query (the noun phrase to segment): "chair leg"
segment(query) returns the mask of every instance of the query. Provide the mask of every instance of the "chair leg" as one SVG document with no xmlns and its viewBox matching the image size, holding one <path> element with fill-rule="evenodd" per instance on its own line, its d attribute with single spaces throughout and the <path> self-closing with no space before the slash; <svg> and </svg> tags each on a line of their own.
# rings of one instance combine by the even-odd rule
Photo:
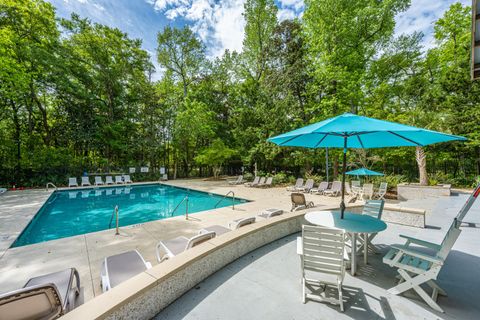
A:
<svg viewBox="0 0 480 320">
<path fill-rule="evenodd" d="M 306 301 L 306 292 L 305 283 L 305 279 L 303 276 L 302 281 L 302 303 L 304 303 L 305 305 Z"/>
<path fill-rule="evenodd" d="M 338 283 L 338 293 L 340 309 L 343 313 L 344 311 L 343 299 L 342 284 L 340 283 Z"/>
<path fill-rule="evenodd" d="M 429 285 L 432 289 L 436 291 L 436 295 L 437 294 L 444 296 L 447 296 L 447 294 L 436 282 L 432 280 L 428 280 L 430 281 L 427 281 L 427 285 Z M 436 298 L 433 299 L 436 300 Z"/>
<path fill-rule="evenodd" d="M 442 308 L 419 286 L 422 284 L 427 282 L 431 280 L 427 275 L 418 275 L 412 278 L 405 270 L 399 269 L 398 271 L 401 276 L 405 281 L 392 288 L 387 291 L 392 294 L 398 295 L 410 289 L 412 289 L 433 309 L 440 312 L 444 312 Z"/>
</svg>

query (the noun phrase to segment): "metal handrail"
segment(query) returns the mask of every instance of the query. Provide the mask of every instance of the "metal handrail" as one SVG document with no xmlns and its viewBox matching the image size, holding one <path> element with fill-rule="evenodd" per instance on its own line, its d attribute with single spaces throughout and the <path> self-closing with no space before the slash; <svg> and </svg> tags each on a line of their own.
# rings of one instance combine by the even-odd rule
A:
<svg viewBox="0 0 480 320">
<path fill-rule="evenodd" d="M 188 219 L 188 203 L 189 199 L 188 198 L 188 193 L 177 205 L 173 211 L 171 212 L 170 216 L 174 216 L 173 215 L 180 205 L 185 201 L 186 202 L 185 217 L 187 221 Z"/>
<path fill-rule="evenodd" d="M 51 182 L 48 182 L 46 185 L 46 191 L 48 191 L 49 184 L 50 185 L 52 186 L 56 189 L 54 190 L 58 190 L 57 186 Z"/>
<path fill-rule="evenodd" d="M 110 230 L 111 226 L 114 215 L 116 216 L 116 231 L 115 235 L 119 235 L 119 220 L 118 211 L 119 213 L 118 205 L 116 206 L 115 207 L 111 217 L 109 224 L 109 228 Z"/>
<path fill-rule="evenodd" d="M 228 192 L 225 196 L 216 203 L 215 208 L 217 208 L 218 204 L 220 204 L 224 199 L 228 197 L 229 194 L 232 194 L 232 210 L 235 210 L 234 206 L 235 204 L 235 194 L 233 190 L 232 190 Z"/>
</svg>

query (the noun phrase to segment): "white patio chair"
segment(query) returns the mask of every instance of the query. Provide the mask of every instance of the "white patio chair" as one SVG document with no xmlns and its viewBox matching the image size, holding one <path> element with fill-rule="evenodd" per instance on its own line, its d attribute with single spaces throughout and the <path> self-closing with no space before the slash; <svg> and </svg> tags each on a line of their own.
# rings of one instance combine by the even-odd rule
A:
<svg viewBox="0 0 480 320">
<path fill-rule="evenodd" d="M 189 239 L 183 236 L 168 240 L 159 242 L 156 247 L 156 254 L 158 262 L 162 262 L 165 260 L 172 258 L 181 253 L 213 238 L 217 235 L 212 231 L 205 233 L 199 234 Z M 161 249 L 165 253 L 161 256 Z"/>
<path fill-rule="evenodd" d="M 366 196 L 368 199 L 372 199 L 374 192 L 374 188 L 373 184 L 369 183 L 370 184 L 364 184 L 363 189 L 362 187 L 361 197 L 363 200 Z"/>
<path fill-rule="evenodd" d="M 144 259 L 142 255 L 136 250 L 130 251 L 115 255 L 110 256 L 105 258 L 102 264 L 101 273 L 101 285 L 103 292 L 105 292 L 136 275 L 151 268 L 153 266 Z"/>
<path fill-rule="evenodd" d="M 393 245 L 391 250 L 383 257 L 383 262 L 392 267 L 398 268 L 398 272 L 401 278 L 400 283 L 396 286 L 388 290 L 389 293 L 397 295 L 401 294 L 407 290 L 412 289 L 433 309 L 440 312 L 444 312 L 442 308 L 436 303 L 438 295 L 446 295 L 446 293 L 435 281 L 445 262 L 448 255 L 461 232 L 460 226 L 465 216 L 474 203 L 480 191 L 480 183 L 454 219 L 441 244 L 437 244 L 414 238 L 403 235 L 399 236 L 407 240 L 404 245 Z M 427 284 L 433 290 L 430 296 L 420 285 Z M 418 250 L 418 247 L 431 251 L 431 254 Z M 412 247 L 411 244 L 417 245 Z"/>
<path fill-rule="evenodd" d="M 352 194 L 358 198 L 358 197 L 361 198 L 362 189 L 361 186 L 360 181 L 356 180 L 352 180 L 351 182 L 351 186 Z"/>
<path fill-rule="evenodd" d="M 70 177 L 68 180 L 68 187 L 78 187 L 78 182 L 76 177 Z"/>
<path fill-rule="evenodd" d="M 314 185 L 314 180 L 312 179 L 307 179 L 304 186 L 297 189 L 298 191 L 305 192 L 310 192 Z"/>
<path fill-rule="evenodd" d="M 310 193 L 321 194 L 323 194 L 324 191 L 328 189 L 328 182 L 322 181 L 317 188 L 312 188 L 310 191 Z"/>
<path fill-rule="evenodd" d="M 296 183 L 295 181 L 295 185 L 287 187 L 287 191 L 297 191 L 298 189 L 303 187 L 303 180 L 304 182 L 303 178 L 297 178 Z"/>
<path fill-rule="evenodd" d="M 123 178 L 121 175 L 117 175 L 116 177 L 115 175 L 115 184 L 122 184 L 124 183 Z"/>
<path fill-rule="evenodd" d="M 292 206 L 291 211 L 303 210 L 304 209 L 312 208 L 316 205 L 311 201 L 306 202 L 305 195 L 302 193 L 293 193 L 291 194 L 291 198 Z"/>
<path fill-rule="evenodd" d="M 377 219 L 381 219 L 383 212 L 385 200 L 368 200 L 364 203 L 362 214 L 371 216 Z M 368 249 L 374 253 L 378 253 L 376 247 L 372 244 L 372 240 L 376 237 L 378 233 L 372 233 L 368 235 Z M 364 243 L 365 239 L 363 233 L 358 239 L 358 247 L 357 252 L 361 253 L 364 247 Z"/>
<path fill-rule="evenodd" d="M 378 190 L 374 193 L 373 198 L 376 198 L 380 200 L 384 200 L 385 195 L 386 195 L 388 184 L 387 182 L 381 182 L 381 183 Z"/>
<path fill-rule="evenodd" d="M 340 181 L 333 181 L 331 189 L 324 190 L 323 194 L 326 195 L 331 196 L 335 196 L 335 197 L 341 194 L 342 190 L 342 182 Z"/>
<path fill-rule="evenodd" d="M 108 185 L 113 185 L 114 183 L 112 177 L 113 176 L 106 176 L 105 184 Z"/>
<path fill-rule="evenodd" d="M 95 176 L 95 184 L 96 186 L 100 185 L 104 185 L 104 183 L 101 176 Z"/>
<path fill-rule="evenodd" d="M 252 182 L 248 182 L 243 184 L 246 186 L 254 186 L 258 184 L 260 180 L 260 177 L 258 176 L 256 176 Z"/>
<path fill-rule="evenodd" d="M 124 175 L 123 177 L 124 183 L 133 183 L 133 181 L 131 179 L 130 175 Z"/>
<path fill-rule="evenodd" d="M 300 254 L 301 260 L 302 282 L 302 300 L 304 304 L 307 299 L 322 301 L 340 305 L 341 312 L 344 312 L 342 289 L 342 285 L 345 272 L 344 254 L 345 250 L 345 237 L 344 230 L 314 226 L 304 225 L 302 227 L 301 250 Z M 326 286 L 333 286 L 337 288 L 338 292 L 338 299 L 329 297 L 306 292 L 306 284 L 322 286 L 325 285 L 321 293 L 326 293 Z"/>
<path fill-rule="evenodd" d="M 268 177 L 264 183 L 260 183 L 255 187 L 266 188 L 271 187 L 273 183 L 273 177 Z"/>
<path fill-rule="evenodd" d="M 88 176 L 82 176 L 81 179 L 81 186 L 91 186 L 91 184 Z"/>
</svg>

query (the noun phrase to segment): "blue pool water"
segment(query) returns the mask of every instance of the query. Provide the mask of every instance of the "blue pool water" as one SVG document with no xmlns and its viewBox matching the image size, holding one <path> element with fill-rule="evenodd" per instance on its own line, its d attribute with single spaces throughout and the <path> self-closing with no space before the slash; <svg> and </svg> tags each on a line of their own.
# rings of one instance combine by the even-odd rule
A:
<svg viewBox="0 0 480 320">
<path fill-rule="evenodd" d="M 192 213 L 212 209 L 223 196 L 221 195 L 180 188 L 159 184 L 147 185 L 123 186 L 91 189 L 58 191 L 54 192 L 11 247 L 15 247 L 108 229 L 115 206 L 119 206 L 119 225 L 124 226 L 163 219 L 184 214 L 186 206 L 185 202 L 180 205 L 172 216 L 172 212 L 187 194 L 189 198 L 188 212 Z M 225 199 L 217 207 L 228 206 L 232 203 L 231 199 Z M 236 199 L 235 204 L 246 202 L 242 199 Z M 115 220 L 110 227 L 115 228 Z"/>
</svg>

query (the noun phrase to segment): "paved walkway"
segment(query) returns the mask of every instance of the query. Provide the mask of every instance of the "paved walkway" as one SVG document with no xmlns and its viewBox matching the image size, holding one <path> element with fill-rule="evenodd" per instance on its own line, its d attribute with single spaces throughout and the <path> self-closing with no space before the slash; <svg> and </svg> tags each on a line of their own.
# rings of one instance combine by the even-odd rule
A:
<svg viewBox="0 0 480 320">
<path fill-rule="evenodd" d="M 7 292 L 22 287 L 30 277 L 72 267 L 77 268 L 80 274 L 83 298 L 86 301 L 101 293 L 100 282 L 100 268 L 103 257 L 135 249 L 154 265 L 157 263 L 155 256 L 155 247 L 159 240 L 165 240 L 182 235 L 189 236 L 196 234 L 201 227 L 217 224 L 226 225 L 234 219 L 256 215 L 265 208 L 277 208 L 290 210 L 290 195 L 284 188 L 259 189 L 240 186 L 231 186 L 224 181 L 218 182 L 199 180 L 179 180 L 167 182 L 170 184 L 220 194 L 224 194 L 233 189 L 237 197 L 252 200 L 251 202 L 235 206 L 235 211 L 228 207 L 191 214 L 188 221 L 182 216 L 125 227 L 121 227 L 121 234 L 115 237 L 113 229 L 25 246 L 8 249 L 52 192 L 41 190 L 32 190 L 8 192 L 0 197 L 0 293 Z M 307 200 L 312 200 L 318 205 L 330 206 L 339 204 L 339 199 L 312 195 L 306 195 Z"/>
<path fill-rule="evenodd" d="M 434 198 L 421 201 L 409 201 L 404 205 L 410 207 L 416 206 L 428 209 L 430 213 L 427 219 L 428 228 L 422 229 L 390 224 L 385 232 L 380 233 L 373 241 L 382 248 L 382 254 L 371 256 L 367 266 L 360 261 L 358 276 L 353 277 L 347 272 L 344 283 L 345 312 L 341 313 L 337 306 L 312 301 L 302 304 L 301 299 L 300 270 L 299 259 L 296 253 L 296 235 L 292 235 L 272 243 L 242 257 L 208 278 L 177 300 L 158 315 L 156 320 L 198 319 L 328 319 L 478 319 L 480 314 L 478 291 L 480 287 L 480 228 L 464 227 L 460 236 L 439 275 L 438 283 L 447 291 L 449 297 L 439 297 L 439 304 L 445 309 L 445 314 L 434 312 L 412 292 L 407 292 L 406 297 L 391 295 L 386 290 L 395 285 L 395 270 L 382 263 L 381 259 L 392 243 L 403 243 L 397 234 L 405 234 L 440 243 L 453 218 L 466 200 L 467 195 L 456 195 L 451 197 Z M 478 222 L 480 227 L 480 200 L 474 206 L 466 217 L 465 221 Z"/>
</svg>

